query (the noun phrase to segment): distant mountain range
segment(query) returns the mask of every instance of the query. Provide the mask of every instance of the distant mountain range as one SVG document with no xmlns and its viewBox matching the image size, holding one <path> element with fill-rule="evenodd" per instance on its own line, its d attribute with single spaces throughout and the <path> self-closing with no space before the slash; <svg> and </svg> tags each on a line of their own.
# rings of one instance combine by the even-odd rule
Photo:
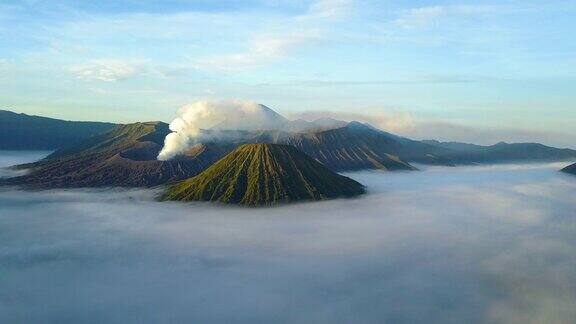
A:
<svg viewBox="0 0 576 324">
<path fill-rule="evenodd" d="M 362 194 L 366 191 L 362 185 L 351 179 L 335 173 L 292 146 L 273 144 L 246 144 L 240 146 L 204 171 L 196 176 L 170 186 L 162 196 L 161 200 L 193 201 L 191 200 L 212 201 L 253 206 L 271 205 L 299 201 L 321 200 L 342 197 L 350 197 Z"/>
<path fill-rule="evenodd" d="M 199 174 L 220 159 L 241 145 L 259 143 L 288 145 L 294 147 L 331 170 L 335 172 L 371 169 L 388 170 L 416 170 L 412 163 L 443 165 L 554 161 L 576 159 L 576 150 L 560 149 L 532 143 L 509 144 L 501 143 L 491 146 L 483 146 L 459 143 L 446 143 L 435 141 L 416 141 L 385 132 L 365 123 L 355 122 L 348 123 L 335 120 L 323 120 L 312 122 L 302 131 L 285 131 L 291 122 L 279 118 L 264 105 L 266 118 L 270 117 L 273 123 L 281 121 L 281 130 L 228 130 L 216 128 L 202 131 L 197 142 L 182 154 L 169 161 L 158 161 L 156 158 L 163 145 L 164 138 L 170 133 L 167 123 L 151 122 L 119 125 L 111 130 L 93 136 L 73 145 L 63 147 L 41 161 L 18 167 L 31 170 L 27 175 L 1 181 L 5 184 L 22 185 L 41 188 L 66 187 L 138 186 L 150 187 L 180 181 Z"/>
<path fill-rule="evenodd" d="M 574 150 L 568 149 L 560 149 L 543 145 L 538 143 L 509 143 L 501 142 L 497 144 L 489 146 L 484 146 L 454 142 L 442 142 L 431 140 L 433 141 L 422 141 L 425 143 L 450 150 L 459 153 L 458 159 L 462 162 L 477 163 L 501 163 L 517 161 L 560 161 L 574 158 Z"/>
<path fill-rule="evenodd" d="M 0 110 L 0 150 L 53 150 L 74 144 L 85 139 L 100 133 L 108 131 L 117 126 L 111 123 L 67 121 L 45 117 L 33 116 L 4 110 Z"/>
</svg>

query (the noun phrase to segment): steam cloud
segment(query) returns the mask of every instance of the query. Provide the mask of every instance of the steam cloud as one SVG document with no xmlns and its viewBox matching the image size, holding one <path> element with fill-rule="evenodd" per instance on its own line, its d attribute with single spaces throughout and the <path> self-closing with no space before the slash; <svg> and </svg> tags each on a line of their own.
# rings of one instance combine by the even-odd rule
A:
<svg viewBox="0 0 576 324">
<path fill-rule="evenodd" d="M 237 100 L 220 100 L 216 101 L 200 101 L 183 106 L 178 112 L 178 116 L 170 124 L 170 130 L 173 132 L 166 136 L 164 146 L 158 156 L 158 160 L 168 160 L 182 153 L 194 143 L 201 134 L 201 130 L 219 126 L 224 122 L 235 129 L 251 129 L 258 128 L 258 125 L 265 124 L 267 116 L 263 116 L 263 112 L 260 105 L 254 102 Z"/>
<path fill-rule="evenodd" d="M 65 190 L 24 192 L 0 187 L 0 323 L 11 323 L 339 323 L 572 323 L 576 317 L 576 200 L 576 178 L 556 171 L 564 165 L 518 166 L 433 168 L 417 173 L 389 173 L 367 172 L 348 174 L 368 186 L 369 193 L 362 198 L 292 205 L 271 209 L 228 208 L 204 203 L 161 203 L 153 200 L 154 190 Z"/>
</svg>

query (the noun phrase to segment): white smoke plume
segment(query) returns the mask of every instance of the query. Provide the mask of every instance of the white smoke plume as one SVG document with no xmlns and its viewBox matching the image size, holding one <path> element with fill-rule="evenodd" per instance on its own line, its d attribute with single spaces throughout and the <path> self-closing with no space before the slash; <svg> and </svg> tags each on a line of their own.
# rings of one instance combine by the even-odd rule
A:
<svg viewBox="0 0 576 324">
<path fill-rule="evenodd" d="M 198 140 L 202 133 L 201 129 L 237 130 L 275 129 L 282 126 L 287 120 L 283 117 L 270 109 L 257 103 L 251 101 L 233 100 L 205 100 L 196 102 L 183 106 L 178 112 L 178 116 L 171 122 L 169 127 L 172 132 L 166 136 L 164 146 L 158 156 L 158 160 L 168 160 L 182 153 Z"/>
</svg>

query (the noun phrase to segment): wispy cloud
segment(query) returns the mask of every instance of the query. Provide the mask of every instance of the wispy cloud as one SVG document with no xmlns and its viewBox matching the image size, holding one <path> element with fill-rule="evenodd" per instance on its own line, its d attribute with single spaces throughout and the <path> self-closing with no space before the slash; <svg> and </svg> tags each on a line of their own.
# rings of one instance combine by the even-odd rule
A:
<svg viewBox="0 0 576 324">
<path fill-rule="evenodd" d="M 185 65 L 177 65 L 169 66 L 153 64 L 147 60 L 99 59 L 91 60 L 86 63 L 72 66 L 67 70 L 81 80 L 92 81 L 117 82 L 144 75 L 154 75 L 163 78 L 169 78 L 176 77 L 188 74 L 193 69 Z"/>
<path fill-rule="evenodd" d="M 95 81 L 114 82 L 130 78 L 142 73 L 143 69 L 142 63 L 129 62 L 115 59 L 103 59 L 99 60 L 93 60 L 86 64 L 73 66 L 68 70 L 78 78 L 89 81 Z"/>
<path fill-rule="evenodd" d="M 415 8 L 405 11 L 399 18 L 395 20 L 395 24 L 400 27 L 408 29 L 425 27 L 430 25 L 444 17 L 451 16 L 472 16 L 483 15 L 497 11 L 497 7 L 486 5 L 458 5 L 442 6 L 438 6 L 432 6 Z"/>
<path fill-rule="evenodd" d="M 479 82 L 489 80 L 488 78 L 476 76 L 439 75 L 432 75 L 426 76 L 393 79 L 369 80 L 296 80 L 280 83 L 263 83 L 257 84 L 257 86 L 268 87 L 272 87 L 279 86 L 283 87 L 287 86 L 302 87 L 334 87 L 357 86 L 368 86 L 389 85 L 402 84 L 400 85 L 419 84 L 434 84 L 457 83 L 468 83 Z"/>
<path fill-rule="evenodd" d="M 321 32 L 314 30 L 305 30 L 301 31 L 295 31 L 285 34 L 271 34 L 259 35 L 249 41 L 250 45 L 246 52 L 224 55 L 218 55 L 199 60 L 197 65 L 201 68 L 213 70 L 235 70 L 263 65 L 284 57 L 288 55 L 302 45 L 312 41 L 317 40 L 321 37 Z"/>
<path fill-rule="evenodd" d="M 226 71 L 231 71 L 254 67 L 270 63 L 276 60 L 287 56 L 300 47 L 315 41 L 319 40 L 323 37 L 325 28 L 323 24 L 342 18 L 346 13 L 351 4 L 351 0 L 318 0 L 313 3 L 305 14 L 296 16 L 289 19 L 284 25 L 289 26 L 288 30 L 271 32 L 261 31 L 248 40 L 247 50 L 241 52 L 221 55 L 215 55 L 197 60 L 197 66 L 202 69 Z"/>
<path fill-rule="evenodd" d="M 331 19 L 336 18 L 340 18 L 346 15 L 351 5 L 352 0 L 319 0 L 312 4 L 308 13 L 308 16 L 319 18 L 327 18 Z"/>
</svg>

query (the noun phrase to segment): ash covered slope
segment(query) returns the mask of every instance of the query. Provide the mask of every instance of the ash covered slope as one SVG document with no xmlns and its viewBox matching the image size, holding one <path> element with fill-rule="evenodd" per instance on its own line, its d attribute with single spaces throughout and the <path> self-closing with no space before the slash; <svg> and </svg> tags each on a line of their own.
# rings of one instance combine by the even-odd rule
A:
<svg viewBox="0 0 576 324">
<path fill-rule="evenodd" d="M 145 122 L 118 126 L 112 131 L 92 137 L 74 146 L 57 151 L 41 161 L 19 167 L 31 169 L 29 174 L 7 180 L 3 180 L 4 184 L 23 185 L 28 187 L 47 188 L 67 187 L 140 186 L 148 187 L 184 179 L 197 174 L 225 154 L 219 151 L 213 152 L 196 148 L 195 156 L 191 158 L 184 157 L 173 161 L 158 161 L 156 157 L 162 146 L 164 138 L 169 132 L 168 125 L 161 122 Z"/>
<path fill-rule="evenodd" d="M 67 146 L 72 145 L 97 134 L 113 129 L 116 125 L 112 123 L 69 121 L 30 115 L 4 110 L 0 110 L 0 150 L 52 150 Z"/>
<path fill-rule="evenodd" d="M 241 146 L 198 175 L 169 187 L 161 199 L 166 200 L 191 201 L 195 200 L 209 201 L 256 206 L 299 201 L 320 200 L 341 197 L 351 197 L 365 193 L 364 187 L 354 180 L 337 174 L 293 147 L 286 145 L 264 144 L 248 144 Z"/>
</svg>

